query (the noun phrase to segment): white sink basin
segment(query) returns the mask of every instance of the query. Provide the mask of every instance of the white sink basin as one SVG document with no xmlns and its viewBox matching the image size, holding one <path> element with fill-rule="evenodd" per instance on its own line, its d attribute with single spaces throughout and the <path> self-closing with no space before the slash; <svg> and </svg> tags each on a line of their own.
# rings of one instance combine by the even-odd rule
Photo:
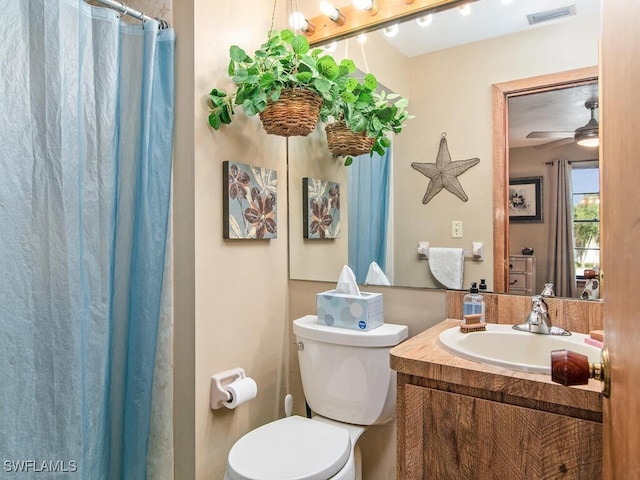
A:
<svg viewBox="0 0 640 480">
<path fill-rule="evenodd" d="M 566 349 L 586 355 L 592 363 L 601 362 L 601 349 L 585 343 L 585 339 L 589 335 L 573 333 L 569 336 L 544 335 L 514 330 L 511 325 L 495 324 L 487 324 L 487 331 L 480 332 L 462 333 L 458 326 L 443 331 L 439 337 L 439 343 L 445 349 L 456 355 L 469 360 L 519 371 L 534 373 L 551 374 L 551 350 Z"/>
</svg>

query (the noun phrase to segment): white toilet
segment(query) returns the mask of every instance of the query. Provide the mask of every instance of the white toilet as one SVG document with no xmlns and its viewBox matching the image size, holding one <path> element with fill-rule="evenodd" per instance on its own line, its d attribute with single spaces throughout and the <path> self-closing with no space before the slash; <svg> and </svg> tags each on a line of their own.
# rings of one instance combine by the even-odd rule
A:
<svg viewBox="0 0 640 480">
<path fill-rule="evenodd" d="M 396 376 L 389 366 L 389 350 L 408 337 L 408 328 L 402 325 L 386 324 L 367 332 L 334 327 L 318 324 L 316 315 L 309 315 L 293 321 L 293 330 L 296 336 L 303 389 L 307 403 L 316 415 L 310 419 L 298 416 L 292 416 L 269 423 L 246 434 L 235 443 L 228 456 L 225 480 L 346 480 L 361 479 L 360 455 L 356 442 L 367 426 L 385 423 L 391 419 L 395 410 L 396 390 Z"/>
</svg>

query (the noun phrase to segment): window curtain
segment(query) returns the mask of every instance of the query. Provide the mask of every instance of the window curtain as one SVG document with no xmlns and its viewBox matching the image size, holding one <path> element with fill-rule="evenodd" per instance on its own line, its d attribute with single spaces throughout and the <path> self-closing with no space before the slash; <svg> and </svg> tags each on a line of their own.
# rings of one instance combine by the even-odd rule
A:
<svg viewBox="0 0 640 480">
<path fill-rule="evenodd" d="M 156 21 L 126 25 L 113 10 L 90 6 L 78 0 L 6 0 L 0 19 L 0 65 L 0 260 L 0 386 L 0 446 L 5 474 L 20 472 L 43 478 L 144 479 L 146 472 L 153 380 L 169 216 L 173 122 L 174 31 L 159 29 Z"/>
<path fill-rule="evenodd" d="M 568 160 L 558 160 L 548 165 L 548 177 L 550 181 L 550 196 L 549 233 L 548 281 L 554 284 L 555 294 L 564 297 L 577 297 L 577 291 L 575 268 L 573 230 L 573 219 L 571 177 L 571 167 Z"/>
<path fill-rule="evenodd" d="M 385 272 L 387 253 L 387 236 L 389 209 L 389 197 L 391 161 L 391 147 L 385 150 L 385 154 L 381 156 L 376 153 L 371 156 L 367 154 L 355 157 L 352 164 L 348 167 L 348 251 L 349 265 L 354 272 L 358 283 L 364 283 L 371 263 L 376 262 Z"/>
</svg>

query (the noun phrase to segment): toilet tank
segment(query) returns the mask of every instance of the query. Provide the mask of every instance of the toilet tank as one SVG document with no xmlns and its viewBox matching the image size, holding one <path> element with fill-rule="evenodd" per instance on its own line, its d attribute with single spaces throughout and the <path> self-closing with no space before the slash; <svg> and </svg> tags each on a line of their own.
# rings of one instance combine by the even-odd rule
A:
<svg viewBox="0 0 640 480">
<path fill-rule="evenodd" d="M 353 330 L 318 324 L 316 315 L 308 315 L 293 321 L 293 329 L 298 347 L 298 355 L 303 388 L 306 400 L 312 410 L 319 415 L 338 421 L 361 425 L 381 424 L 391 419 L 395 410 L 396 392 L 396 373 L 390 368 L 389 350 L 408 337 L 408 329 L 405 325 L 386 324 L 369 331 Z"/>
</svg>

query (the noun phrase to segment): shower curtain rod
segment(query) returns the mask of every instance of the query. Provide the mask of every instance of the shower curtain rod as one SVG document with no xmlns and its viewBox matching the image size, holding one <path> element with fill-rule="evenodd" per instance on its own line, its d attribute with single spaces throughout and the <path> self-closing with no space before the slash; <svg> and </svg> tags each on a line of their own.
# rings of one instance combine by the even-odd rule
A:
<svg viewBox="0 0 640 480">
<path fill-rule="evenodd" d="M 120 1 L 108 0 L 94 0 L 97 2 L 104 5 L 116 10 L 125 15 L 131 16 L 145 22 L 149 20 L 154 20 L 153 18 L 146 15 L 142 12 L 138 11 L 127 6 L 124 2 Z M 159 28 L 162 29 L 169 28 L 168 22 L 156 18 L 155 20 L 159 22 Z"/>
</svg>

